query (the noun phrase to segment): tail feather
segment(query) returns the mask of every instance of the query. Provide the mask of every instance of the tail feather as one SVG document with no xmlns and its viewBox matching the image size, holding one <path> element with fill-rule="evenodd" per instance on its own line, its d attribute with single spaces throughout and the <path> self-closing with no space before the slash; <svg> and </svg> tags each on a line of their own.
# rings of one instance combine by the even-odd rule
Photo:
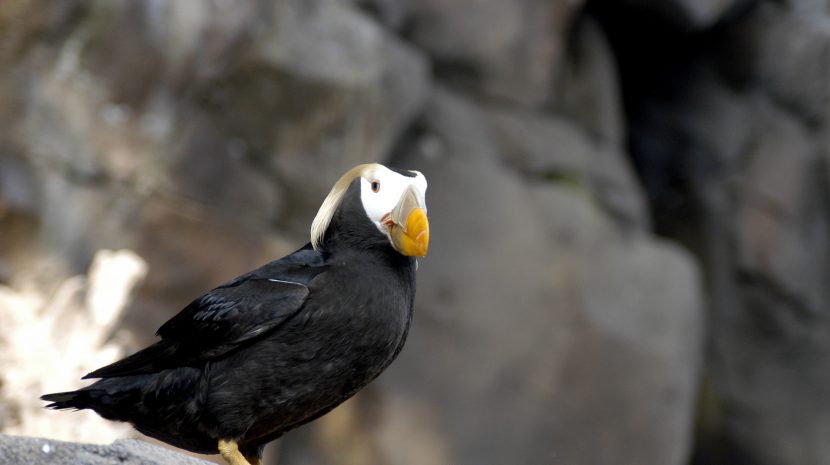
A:
<svg viewBox="0 0 830 465">
<path fill-rule="evenodd" d="M 45 408 L 56 410 L 69 409 L 80 410 L 85 409 L 90 407 L 89 403 L 89 391 L 71 391 L 46 394 L 41 396 L 40 399 L 51 403 L 46 405 Z"/>
<path fill-rule="evenodd" d="M 136 403 L 140 401 L 141 393 L 139 388 L 146 380 L 140 377 L 112 378 L 101 380 L 91 385 L 75 391 L 52 393 L 43 395 L 39 398 L 49 403 L 45 407 L 50 409 L 57 410 L 71 409 L 76 410 L 90 409 L 107 419 L 123 421 L 123 416 L 134 410 Z"/>
</svg>

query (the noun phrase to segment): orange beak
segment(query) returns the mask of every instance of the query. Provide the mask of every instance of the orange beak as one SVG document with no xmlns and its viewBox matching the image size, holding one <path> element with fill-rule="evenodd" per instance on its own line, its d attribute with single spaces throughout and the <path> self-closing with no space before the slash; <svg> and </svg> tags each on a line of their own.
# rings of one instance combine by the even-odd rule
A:
<svg viewBox="0 0 830 465">
<path fill-rule="evenodd" d="M 392 223 L 389 227 L 393 247 L 400 253 L 407 256 L 416 256 L 421 257 L 427 255 L 429 240 L 429 225 L 425 205 L 423 205 L 422 196 L 418 195 L 414 188 L 410 187 L 405 191 L 398 204 L 390 214 Z"/>
</svg>

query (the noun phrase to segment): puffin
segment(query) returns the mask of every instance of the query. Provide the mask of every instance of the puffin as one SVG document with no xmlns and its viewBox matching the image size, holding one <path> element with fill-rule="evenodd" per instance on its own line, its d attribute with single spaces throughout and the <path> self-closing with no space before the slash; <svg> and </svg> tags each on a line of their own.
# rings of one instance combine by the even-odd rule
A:
<svg viewBox="0 0 830 465">
<path fill-rule="evenodd" d="M 371 163 L 353 167 L 336 182 L 311 223 L 310 242 L 293 253 L 240 276 L 196 298 L 157 330 L 159 341 L 123 359 L 85 375 L 82 379 L 99 379 L 92 384 L 77 390 L 43 395 L 49 409 L 91 409 L 105 419 L 126 422 L 145 435 L 194 453 L 219 454 L 231 465 L 260 465 L 264 445 L 293 429 L 322 416 L 358 392 L 388 367 L 401 351 L 409 331 L 415 299 L 417 258 L 428 254 L 429 230 L 425 200 L 427 181 L 422 173 Z"/>
</svg>

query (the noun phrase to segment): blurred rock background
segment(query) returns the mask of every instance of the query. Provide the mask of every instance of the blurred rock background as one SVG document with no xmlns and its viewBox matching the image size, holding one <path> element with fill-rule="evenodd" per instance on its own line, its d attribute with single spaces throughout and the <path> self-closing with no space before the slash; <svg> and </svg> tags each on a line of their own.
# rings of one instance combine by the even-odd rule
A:
<svg viewBox="0 0 830 465">
<path fill-rule="evenodd" d="M 39 384 L 6 365 L 54 343 L 52 330 L 14 338 L 23 325 L 48 317 L 68 280 L 84 275 L 100 249 L 131 249 L 147 264 L 146 276 L 118 321 L 99 327 L 93 340 L 131 351 L 148 342 L 157 327 L 202 291 L 306 243 L 309 222 L 333 181 L 353 164 L 374 160 L 423 171 L 431 182 L 428 194 L 433 242 L 420 267 L 417 314 L 407 347 L 391 369 L 357 397 L 315 423 L 290 434 L 268 453 L 270 463 L 407 465 L 539 463 L 590 464 L 830 464 L 830 96 L 830 2 L 826 0 L 258 0 L 64 0 L 2 0 L 0 9 L 0 352 L 19 354 L 0 368 L 0 430 L 79 441 L 70 428 L 78 414 L 46 412 L 49 421 L 27 424 L 30 399 L 20 399 L 21 388 L 37 397 Z M 55 378 L 50 367 L 37 365 L 44 380 Z M 77 287 L 77 302 L 95 287 Z"/>
</svg>

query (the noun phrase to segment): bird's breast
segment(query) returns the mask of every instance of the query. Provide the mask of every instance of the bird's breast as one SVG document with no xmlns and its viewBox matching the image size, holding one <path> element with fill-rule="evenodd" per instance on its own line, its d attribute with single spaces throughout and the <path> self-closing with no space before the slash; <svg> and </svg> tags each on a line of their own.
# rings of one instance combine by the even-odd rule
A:
<svg viewBox="0 0 830 465">
<path fill-rule="evenodd" d="M 414 281 L 404 273 L 382 272 L 382 268 L 352 266 L 343 268 L 333 275 L 330 283 L 313 296 L 310 303 L 312 307 L 314 332 L 326 342 L 321 348 L 323 358 L 327 360 L 339 360 L 350 363 L 354 371 L 363 372 L 372 377 L 388 365 L 399 351 L 408 332 L 414 300 Z"/>
</svg>

